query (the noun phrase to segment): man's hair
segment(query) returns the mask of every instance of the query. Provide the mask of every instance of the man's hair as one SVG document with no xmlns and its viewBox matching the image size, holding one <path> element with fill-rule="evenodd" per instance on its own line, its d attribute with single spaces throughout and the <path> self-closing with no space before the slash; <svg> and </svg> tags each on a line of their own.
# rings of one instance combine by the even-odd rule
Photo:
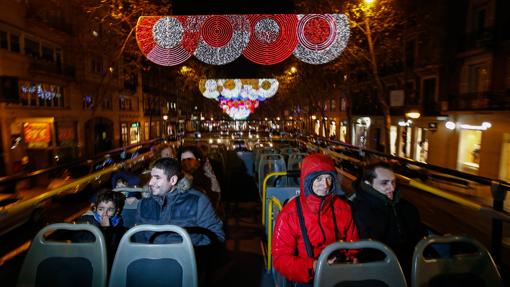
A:
<svg viewBox="0 0 510 287">
<path fill-rule="evenodd" d="M 118 211 L 119 212 L 121 212 L 124 206 L 125 197 L 122 193 L 118 192 L 114 192 L 108 189 L 101 189 L 96 196 L 96 198 L 94 204 L 96 209 L 100 202 L 108 202 L 110 201 L 114 203 L 115 207 Z"/>
<path fill-rule="evenodd" d="M 160 158 L 154 163 L 152 168 L 157 168 L 163 170 L 164 174 L 167 176 L 167 180 L 170 180 L 171 177 L 175 175 L 179 176 L 180 170 L 179 162 L 175 159 L 171 158 Z"/>
<path fill-rule="evenodd" d="M 362 181 L 368 181 L 369 183 L 373 183 L 373 180 L 378 176 L 375 172 L 376 169 L 379 168 L 387 169 L 393 171 L 393 170 L 392 166 L 388 163 L 383 161 L 379 161 L 377 162 L 371 163 L 365 166 L 363 170 L 362 179 Z"/>
</svg>

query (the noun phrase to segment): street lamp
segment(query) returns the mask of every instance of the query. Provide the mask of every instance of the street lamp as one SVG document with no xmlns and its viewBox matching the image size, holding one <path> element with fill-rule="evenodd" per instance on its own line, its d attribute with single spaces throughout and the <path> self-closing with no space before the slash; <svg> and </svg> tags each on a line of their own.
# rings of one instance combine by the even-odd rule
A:
<svg viewBox="0 0 510 287">
<path fill-rule="evenodd" d="M 416 119 L 420 118 L 421 115 L 420 112 L 416 111 L 410 111 L 405 114 L 406 117 L 412 119 Z"/>
</svg>

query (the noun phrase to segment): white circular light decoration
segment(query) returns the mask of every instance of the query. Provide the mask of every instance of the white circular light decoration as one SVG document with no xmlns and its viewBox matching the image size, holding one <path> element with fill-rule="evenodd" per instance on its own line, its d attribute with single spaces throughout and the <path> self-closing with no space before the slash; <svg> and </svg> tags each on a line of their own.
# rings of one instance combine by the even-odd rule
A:
<svg viewBox="0 0 510 287">
<path fill-rule="evenodd" d="M 246 47 L 250 38 L 249 22 L 245 15 L 213 15 L 205 18 L 200 29 L 201 36 L 194 54 L 196 58 L 205 63 L 215 65 L 221 65 L 229 63 L 238 58 Z"/>
<path fill-rule="evenodd" d="M 275 20 L 268 18 L 266 18 L 259 21 L 255 24 L 255 35 L 252 36 L 254 36 L 261 42 L 268 44 L 275 42 L 278 37 L 280 33 L 280 28 L 278 24 Z"/>
<path fill-rule="evenodd" d="M 244 106 L 240 106 L 238 107 L 234 107 L 228 108 L 224 111 L 233 119 L 236 120 L 243 120 L 247 118 L 251 113 L 250 109 L 249 109 Z"/>
<path fill-rule="evenodd" d="M 156 22 L 153 28 L 153 34 L 155 42 L 161 47 L 167 49 L 175 47 L 180 44 L 183 38 L 184 33 L 184 29 L 180 22 L 176 18 L 168 17 L 163 17 Z"/>
<path fill-rule="evenodd" d="M 298 44 L 293 53 L 295 57 L 306 63 L 313 64 L 323 64 L 329 62 L 338 57 L 345 48 L 349 38 L 350 32 L 348 18 L 342 14 L 308 14 L 304 15 L 298 15 L 299 20 L 297 29 L 298 37 Z"/>
<path fill-rule="evenodd" d="M 218 79 L 217 82 L 218 86 L 222 88 L 220 92 L 222 96 L 228 99 L 237 97 L 240 95 L 242 87 L 242 83 L 240 79 Z"/>
<path fill-rule="evenodd" d="M 215 99 L 221 94 L 218 90 L 217 80 L 209 79 L 207 80 L 201 80 L 199 84 L 199 88 L 203 95 L 207 98 L 211 99 Z"/>
<path fill-rule="evenodd" d="M 243 84 L 240 94 L 241 98 L 245 99 L 256 100 L 258 99 L 257 89 L 256 91 L 251 84 Z"/>
<path fill-rule="evenodd" d="M 257 94 L 265 99 L 269 98 L 275 95 L 278 89 L 279 85 L 279 84 L 278 80 L 274 79 L 259 79 L 259 83 L 258 87 Z"/>
</svg>

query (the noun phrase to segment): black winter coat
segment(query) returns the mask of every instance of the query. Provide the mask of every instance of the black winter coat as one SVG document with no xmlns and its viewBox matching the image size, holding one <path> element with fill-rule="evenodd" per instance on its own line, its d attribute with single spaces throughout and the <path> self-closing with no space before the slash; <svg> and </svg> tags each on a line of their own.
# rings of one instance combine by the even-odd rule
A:
<svg viewBox="0 0 510 287">
<path fill-rule="evenodd" d="M 421 222 L 419 213 L 417 209 L 414 205 L 400 197 L 400 190 L 395 190 L 393 201 L 380 193 L 367 184 L 362 182 L 353 186 L 356 191 L 356 197 L 352 203 L 352 207 L 353 217 L 357 226 L 360 239 L 371 239 L 379 241 L 387 245 L 394 251 L 406 275 L 410 274 L 413 253 L 416 243 L 426 235 L 426 230 Z M 360 260 L 371 260 L 370 255 L 366 258 L 360 258 Z"/>
</svg>

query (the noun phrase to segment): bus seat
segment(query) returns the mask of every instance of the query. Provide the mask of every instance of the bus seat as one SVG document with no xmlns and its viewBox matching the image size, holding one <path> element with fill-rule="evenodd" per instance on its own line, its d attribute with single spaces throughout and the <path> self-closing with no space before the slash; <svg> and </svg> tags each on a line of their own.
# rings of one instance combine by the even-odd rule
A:
<svg viewBox="0 0 510 287">
<path fill-rule="evenodd" d="M 119 286 L 171 286 L 194 287 L 198 286 L 198 282 L 197 269 L 194 250 L 191 240 L 187 232 L 183 228 L 172 225 L 138 225 L 127 231 L 122 238 L 115 257 L 111 272 L 109 284 L 110 287 Z M 175 232 L 182 238 L 182 242 L 167 244 L 156 244 L 132 242 L 131 239 L 134 234 L 145 231 L 160 232 Z"/>
<path fill-rule="evenodd" d="M 259 189 L 261 192 L 264 178 L 270 173 L 275 172 L 282 171 L 286 171 L 286 165 L 282 155 L 276 154 L 263 154 L 260 160 L 258 169 L 259 185 Z M 269 185 L 276 185 L 272 181 L 267 183 Z"/>
<path fill-rule="evenodd" d="M 317 262 L 317 267 L 314 279 L 314 287 L 353 286 L 380 286 L 403 287 L 407 286 L 402 270 L 396 256 L 391 249 L 382 243 L 377 241 L 367 240 L 363 240 L 355 242 L 337 242 L 330 245 L 323 250 Z M 384 260 L 361 263 L 338 263 L 328 264 L 328 258 L 337 251 L 347 249 L 374 249 L 385 254 Z"/>
<path fill-rule="evenodd" d="M 481 286 L 503 286 L 502 279 L 490 254 L 482 244 L 471 238 L 464 236 L 444 235 L 446 236 L 430 235 L 423 239 L 416 245 L 413 257 L 412 279 L 412 286 Z M 442 245 L 444 244 L 450 245 L 450 253 L 446 256 L 433 257 L 431 256 L 427 257 L 425 251 L 429 246 L 434 248 L 434 245 Z"/>
<path fill-rule="evenodd" d="M 20 272 L 17 286 L 72 286 L 76 287 L 87 286 L 106 286 L 107 278 L 107 264 L 105 240 L 101 232 L 96 226 L 89 224 L 56 223 L 47 226 L 41 229 L 36 235 L 33 240 Z M 45 237 L 57 231 L 84 231 L 89 232 L 94 236 L 95 240 L 91 242 L 83 242 L 77 243 L 58 241 L 52 241 Z"/>
</svg>

